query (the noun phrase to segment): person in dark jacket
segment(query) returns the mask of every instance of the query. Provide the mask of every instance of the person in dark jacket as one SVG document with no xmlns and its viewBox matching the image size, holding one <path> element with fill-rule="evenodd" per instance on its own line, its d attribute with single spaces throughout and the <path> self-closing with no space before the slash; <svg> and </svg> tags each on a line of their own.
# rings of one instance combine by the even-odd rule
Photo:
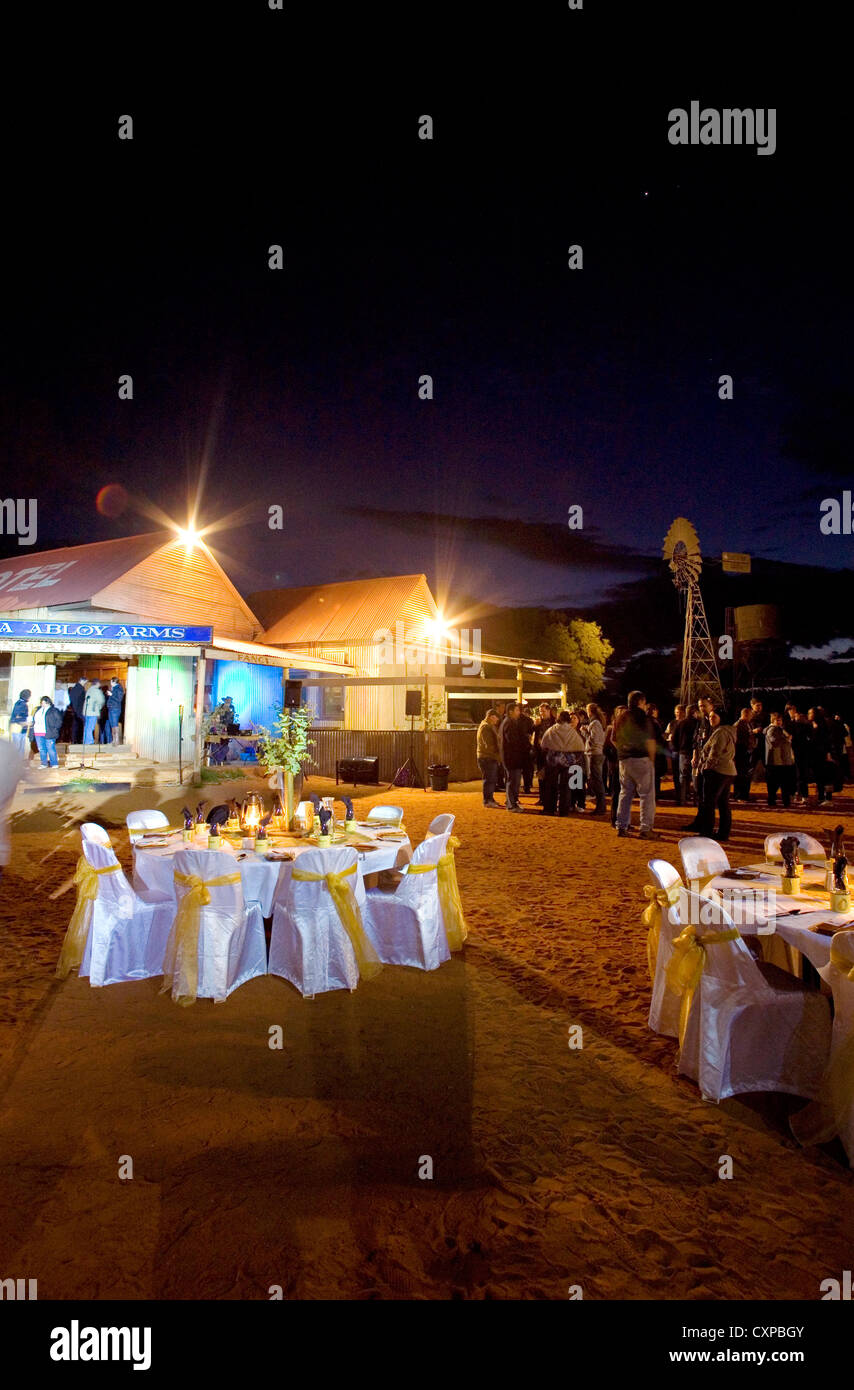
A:
<svg viewBox="0 0 854 1390">
<path fill-rule="evenodd" d="M 723 711 L 715 708 L 707 701 L 710 735 L 700 752 L 702 800 L 698 810 L 695 827 L 697 834 L 713 838 L 723 843 L 727 841 L 731 832 L 732 818 L 729 802 L 729 789 L 736 772 L 735 755 L 736 744 L 734 730 L 722 723 Z M 714 825 L 716 808 L 718 813 L 718 833 L 714 834 Z"/>
<path fill-rule="evenodd" d="M 534 721 L 528 712 L 527 702 L 523 702 L 520 708 L 519 722 L 524 731 L 528 744 L 528 753 L 523 770 L 523 787 L 525 794 L 531 794 L 533 785 L 534 761 L 532 742 L 535 726 Z"/>
<path fill-rule="evenodd" d="M 541 739 L 544 734 L 556 721 L 549 704 L 544 702 L 539 707 L 539 717 L 534 723 L 533 746 L 534 760 L 538 777 L 538 805 L 543 805 L 543 790 L 546 776 L 545 772 L 546 760 L 541 748 Z"/>
<path fill-rule="evenodd" d="M 485 807 L 500 809 L 499 803 L 495 801 L 494 795 L 501 753 L 498 735 L 499 714 L 493 709 L 489 709 L 477 730 L 477 758 L 483 780 L 483 803 Z"/>
<path fill-rule="evenodd" d="M 115 730 L 122 721 L 122 710 L 124 699 L 124 690 L 119 680 L 114 678 L 111 682 L 106 700 L 106 714 L 103 742 L 116 742 Z"/>
<path fill-rule="evenodd" d="M 689 805 L 694 795 L 692 779 L 692 767 L 694 748 L 694 741 L 698 719 L 698 708 L 694 703 L 687 707 L 685 717 L 678 728 L 674 741 L 679 760 L 680 799 L 682 804 Z"/>
<path fill-rule="evenodd" d="M 507 704 L 507 711 L 500 728 L 499 739 L 506 780 L 506 806 L 508 811 L 521 812 L 522 808 L 519 801 L 519 794 L 525 767 L 531 752 L 529 740 L 524 727 L 520 722 L 521 708 L 517 703 L 512 701 Z"/>
<path fill-rule="evenodd" d="M 796 794 L 793 801 L 797 805 L 806 805 L 809 797 L 809 786 L 812 758 L 812 729 L 806 714 L 799 710 L 795 710 L 792 731 L 792 745 L 795 761 L 796 783 Z"/>
<path fill-rule="evenodd" d="M 709 715 L 712 705 L 712 701 L 702 696 L 697 702 L 698 712 L 694 738 L 692 764 L 692 772 L 698 807 L 702 804 L 703 797 L 702 786 L 703 771 L 701 765 L 702 760 L 701 756 L 703 748 L 711 735 L 712 730 Z"/>
<path fill-rule="evenodd" d="M 833 774 L 831 764 L 831 742 L 829 725 L 823 707 L 817 707 L 807 712 L 812 728 L 813 775 L 816 783 L 817 798 L 820 806 L 829 808 L 832 804 L 832 794 Z"/>
<path fill-rule="evenodd" d="M 736 775 L 733 785 L 733 800 L 749 803 L 750 797 L 751 756 L 755 747 L 755 735 L 750 717 L 751 713 L 749 706 L 741 710 L 740 717 L 734 726 L 735 742 L 735 756 Z"/>
<path fill-rule="evenodd" d="M 50 697 L 46 695 L 41 698 L 39 706 L 33 715 L 32 724 L 32 733 L 37 745 L 42 767 L 58 767 L 56 743 L 62 724 L 62 713 L 53 703 Z"/>
<path fill-rule="evenodd" d="M 69 702 L 72 712 L 72 721 L 71 742 L 75 744 L 81 744 L 83 739 L 84 725 L 83 709 L 86 695 L 87 682 L 79 678 L 68 690 Z"/>
<path fill-rule="evenodd" d="M 28 741 L 28 729 L 30 721 L 29 704 L 31 693 L 30 689 L 22 689 L 11 711 L 9 729 L 11 742 L 22 754 L 26 754 Z"/>
</svg>

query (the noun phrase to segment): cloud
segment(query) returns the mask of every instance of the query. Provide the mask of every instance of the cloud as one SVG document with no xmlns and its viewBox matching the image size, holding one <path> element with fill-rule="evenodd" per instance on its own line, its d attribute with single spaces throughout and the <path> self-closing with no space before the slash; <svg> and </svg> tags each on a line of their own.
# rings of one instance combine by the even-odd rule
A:
<svg viewBox="0 0 854 1390">
<path fill-rule="evenodd" d="M 620 545 L 614 545 L 602 540 L 597 530 L 573 531 L 568 526 L 489 515 L 464 517 L 441 513 L 402 511 L 370 507 L 346 508 L 348 513 L 423 539 L 425 534 L 459 543 L 464 542 L 495 547 L 540 563 L 586 570 L 609 571 L 613 577 L 617 574 L 643 577 L 656 573 L 663 560 Z"/>
</svg>

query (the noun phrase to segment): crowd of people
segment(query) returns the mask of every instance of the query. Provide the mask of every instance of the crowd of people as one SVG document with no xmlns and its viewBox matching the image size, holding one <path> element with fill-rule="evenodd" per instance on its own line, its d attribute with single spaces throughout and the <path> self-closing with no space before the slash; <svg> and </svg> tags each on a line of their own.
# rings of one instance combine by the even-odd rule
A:
<svg viewBox="0 0 854 1390">
<path fill-rule="evenodd" d="M 639 838 L 654 839 L 655 813 L 663 776 L 671 775 L 675 804 L 695 807 L 695 818 L 684 828 L 726 842 L 732 826 L 731 804 L 747 804 L 761 794 L 769 807 L 808 806 L 812 785 L 817 806 L 831 807 L 833 798 L 853 776 L 851 731 L 841 716 L 815 706 L 804 713 L 792 703 L 766 714 L 762 699 L 753 699 L 734 722 L 707 698 L 689 706 L 677 705 L 666 727 L 661 724 L 658 707 L 634 690 L 609 719 L 596 703 L 572 709 L 558 709 L 543 701 L 533 717 L 526 702 L 500 701 L 488 710 L 477 731 L 477 757 L 483 780 L 483 806 L 501 810 L 495 792 L 503 790 L 506 810 L 521 813 L 523 795 L 534 795 L 534 776 L 541 815 L 555 816 L 578 814 L 609 818 L 620 837 L 629 835 L 633 801 L 640 802 Z"/>
<path fill-rule="evenodd" d="M 97 679 L 80 678 L 65 690 L 57 690 L 55 699 L 45 694 L 34 706 L 30 689 L 22 689 L 12 708 L 9 719 L 10 740 L 25 757 L 34 742 L 42 768 L 58 766 L 57 742 L 64 739 L 73 744 L 116 743 L 121 722 L 125 693 L 121 682 L 115 678 L 103 684 Z"/>
</svg>

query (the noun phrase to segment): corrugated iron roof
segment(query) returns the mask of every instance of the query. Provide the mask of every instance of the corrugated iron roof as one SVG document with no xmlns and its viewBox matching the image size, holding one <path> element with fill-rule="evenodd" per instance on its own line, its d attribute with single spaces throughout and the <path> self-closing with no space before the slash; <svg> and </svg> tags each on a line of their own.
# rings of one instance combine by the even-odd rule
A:
<svg viewBox="0 0 854 1390">
<path fill-rule="evenodd" d="M 380 629 L 393 629 L 398 618 L 411 623 L 416 616 L 437 617 L 438 610 L 424 574 L 414 574 L 259 592 L 248 596 L 249 606 L 268 625 L 261 639 L 268 644 L 321 643 L 341 643 L 354 644 L 371 642 Z"/>
<path fill-rule="evenodd" d="M 159 531 L 145 535 L 22 555 L 0 561 L 0 611 L 15 611 L 20 609 L 87 601 L 174 538 L 173 532 Z"/>
</svg>

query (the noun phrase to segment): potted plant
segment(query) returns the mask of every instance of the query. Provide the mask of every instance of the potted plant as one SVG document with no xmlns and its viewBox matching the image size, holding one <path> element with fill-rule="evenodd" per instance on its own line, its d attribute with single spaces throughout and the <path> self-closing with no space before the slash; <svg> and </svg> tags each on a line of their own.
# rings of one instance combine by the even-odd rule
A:
<svg viewBox="0 0 854 1390">
<path fill-rule="evenodd" d="M 295 782 L 298 778 L 301 788 L 303 763 L 311 760 L 309 749 L 314 746 L 314 741 L 307 736 L 314 716 L 307 706 L 303 705 L 298 708 L 283 708 L 277 716 L 272 733 L 260 725 L 258 731 L 262 736 L 257 752 L 258 759 L 268 774 L 275 777 L 284 810 L 289 831 L 294 828 Z"/>
</svg>

